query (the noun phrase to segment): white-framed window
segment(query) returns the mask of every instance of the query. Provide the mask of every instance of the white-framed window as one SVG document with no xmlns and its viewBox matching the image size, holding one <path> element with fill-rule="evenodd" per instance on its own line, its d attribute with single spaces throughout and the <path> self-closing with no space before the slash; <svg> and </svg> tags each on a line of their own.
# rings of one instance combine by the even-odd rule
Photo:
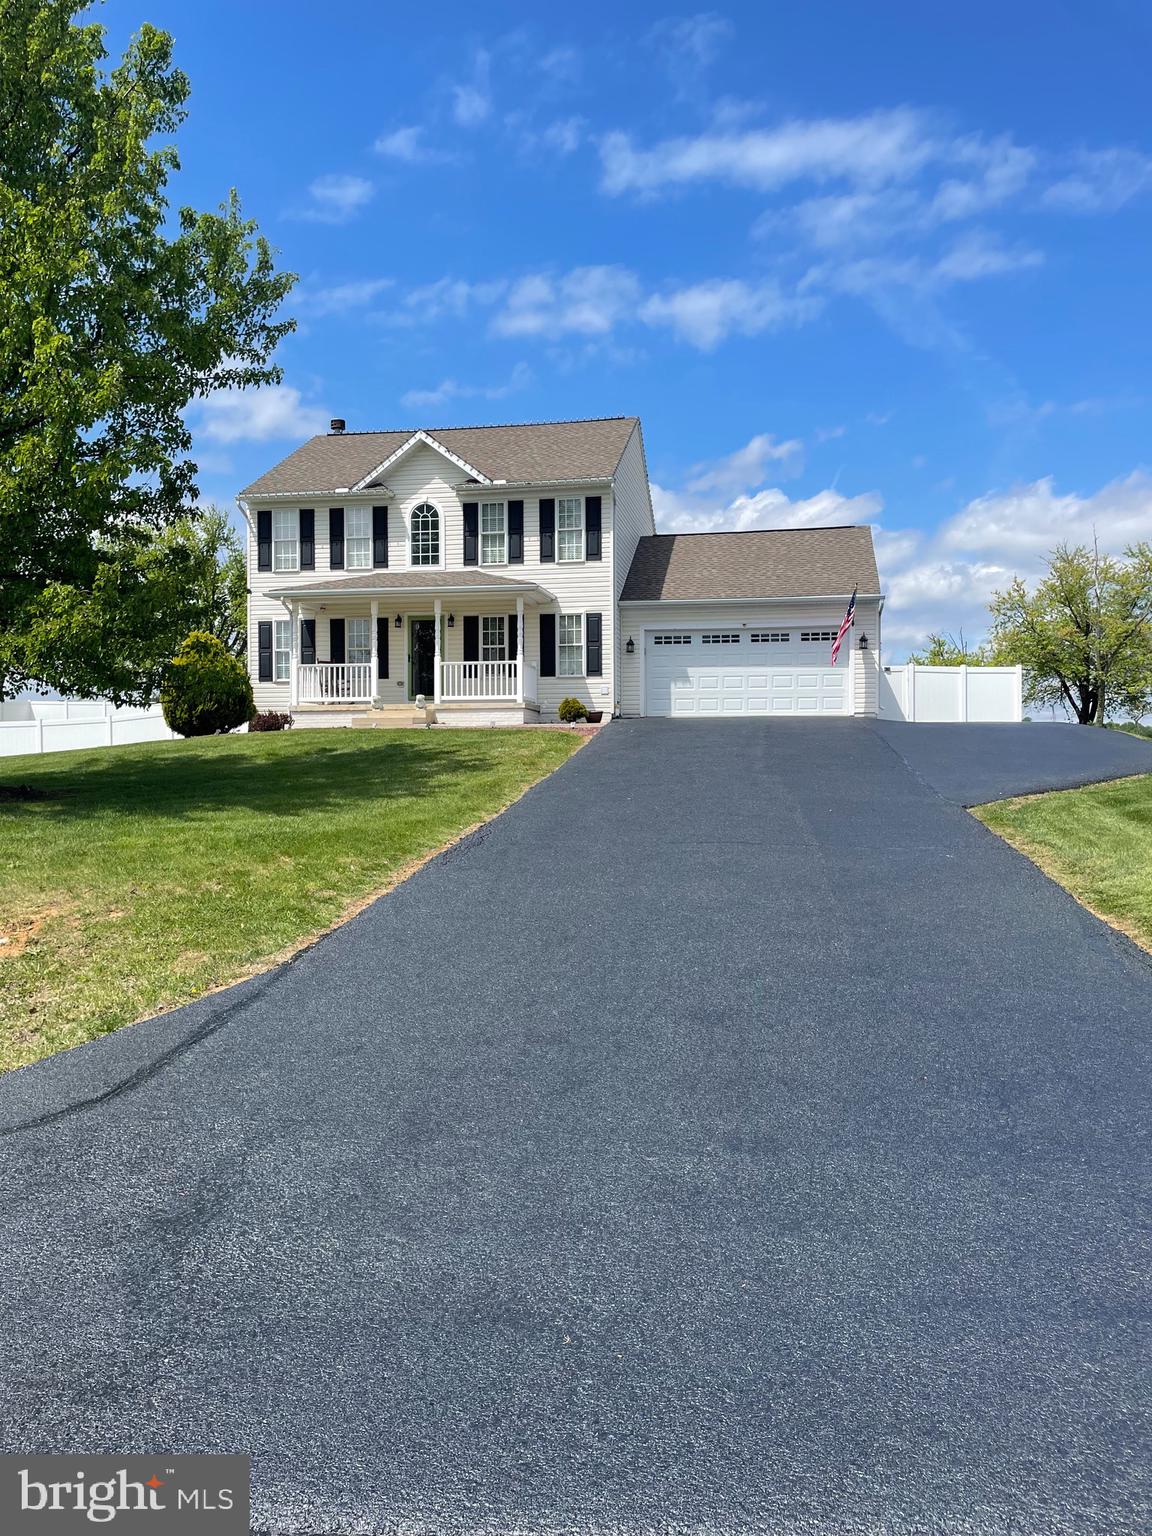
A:
<svg viewBox="0 0 1152 1536">
<path fill-rule="evenodd" d="M 677 645 L 689 645 L 693 642 L 690 634 L 668 633 L 654 634 L 653 643 L 658 646 Z"/>
<path fill-rule="evenodd" d="M 481 503 L 480 512 L 480 560 L 482 564 L 506 564 L 506 535 L 505 504 L 501 502 Z"/>
<path fill-rule="evenodd" d="M 349 663 L 369 663 L 371 659 L 371 634 L 370 630 L 371 620 L 367 617 L 353 617 L 346 620 L 346 658 Z"/>
<path fill-rule="evenodd" d="M 561 614 L 558 618 L 558 676 L 584 676 L 584 622 L 582 614 L 569 615 Z"/>
<path fill-rule="evenodd" d="M 754 643 L 789 643 L 791 636 L 789 631 L 757 631 L 751 633 L 750 640 Z"/>
<path fill-rule="evenodd" d="M 701 636 L 702 643 L 707 645 L 714 644 L 738 644 L 742 638 L 739 632 L 723 632 L 721 633 L 706 633 Z"/>
<path fill-rule="evenodd" d="M 440 562 L 440 515 L 438 509 L 430 503 L 423 503 L 414 509 L 411 518 L 411 562 L 413 566 L 438 566 Z"/>
<path fill-rule="evenodd" d="M 291 653 L 291 629 L 289 620 L 275 620 L 274 625 L 274 680 L 278 682 L 287 682 L 290 677 Z"/>
<path fill-rule="evenodd" d="M 356 569 L 370 568 L 372 563 L 372 513 L 368 506 L 352 506 L 345 511 L 345 568 Z"/>
<path fill-rule="evenodd" d="M 277 571 L 297 570 L 299 565 L 299 514 L 297 510 L 275 509 L 272 515 L 273 547 L 273 569 Z"/>
<path fill-rule="evenodd" d="M 580 561 L 584 559 L 584 504 L 582 496 L 557 499 L 557 559 L 562 562 Z"/>
<path fill-rule="evenodd" d="M 800 632 L 800 639 L 802 643 L 831 643 L 835 641 L 837 630 L 805 630 Z"/>
<path fill-rule="evenodd" d="M 503 661 L 507 659 L 506 631 L 506 618 L 502 615 L 495 616 L 483 616 L 481 620 L 481 658 L 485 661 Z"/>
</svg>

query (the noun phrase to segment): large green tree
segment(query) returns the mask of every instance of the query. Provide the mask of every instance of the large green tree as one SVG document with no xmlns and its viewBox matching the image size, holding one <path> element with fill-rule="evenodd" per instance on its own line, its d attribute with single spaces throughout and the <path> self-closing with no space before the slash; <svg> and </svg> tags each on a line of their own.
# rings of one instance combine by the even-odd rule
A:
<svg viewBox="0 0 1152 1536">
<path fill-rule="evenodd" d="M 1121 559 L 1081 546 L 1059 546 L 1050 557 L 1046 574 L 1031 592 L 1020 578 L 993 598 L 991 642 L 996 662 L 1023 665 L 1026 702 L 1040 706 L 1066 706 L 1078 723 L 1103 725 L 1110 719 L 1138 719 L 1152 709 L 1152 545 L 1141 543 L 1127 549 Z"/>
<path fill-rule="evenodd" d="M 173 654 L 192 631 L 209 633 L 237 657 L 245 651 L 247 580 L 243 548 L 223 511 L 214 507 L 175 522 L 147 537 L 134 530 L 132 536 L 104 547 L 90 590 L 53 582 L 33 606 L 20 642 L 22 664 L 31 678 L 68 677 L 72 694 L 80 696 L 104 695 L 119 699 L 154 698 Z"/>
<path fill-rule="evenodd" d="M 90 8 L 78 0 L 6 0 L 0 11 L 0 698 L 33 678 L 66 692 L 103 693 L 124 702 L 147 697 L 154 680 L 124 666 L 135 636 L 145 647 L 170 586 L 141 578 L 155 563 L 141 558 L 160 531 L 188 515 L 197 497 L 186 408 L 213 389 L 255 387 L 280 380 L 271 354 L 293 323 L 275 316 L 295 277 L 275 270 L 271 249 L 242 214 L 234 191 L 216 213 L 170 208 L 166 188 L 179 163 L 171 138 L 183 119 L 190 84 L 173 63 L 170 36 L 145 24 L 115 67 L 107 70 L 103 27 L 75 19 Z M 53 657 L 43 633 L 69 626 L 74 642 Z M 101 650 L 110 628 L 116 632 L 116 651 Z"/>
</svg>

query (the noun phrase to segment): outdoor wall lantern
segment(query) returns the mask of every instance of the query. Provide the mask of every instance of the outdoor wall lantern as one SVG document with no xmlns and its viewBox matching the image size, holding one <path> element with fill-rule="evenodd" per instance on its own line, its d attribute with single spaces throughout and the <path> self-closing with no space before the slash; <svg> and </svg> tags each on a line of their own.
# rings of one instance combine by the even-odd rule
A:
<svg viewBox="0 0 1152 1536">
<path fill-rule="evenodd" d="M 627 654 L 631 655 L 635 653 L 635 643 L 633 638 L 630 635 L 627 641 L 625 649 Z"/>
<path fill-rule="evenodd" d="M 862 631 L 859 640 L 859 649 L 865 652 L 868 648 L 868 638 L 866 632 Z"/>
<path fill-rule="evenodd" d="M 397 613 L 394 620 L 394 626 L 397 630 L 402 628 L 402 618 L 401 614 Z"/>
<path fill-rule="evenodd" d="M 450 612 L 447 619 L 447 627 L 450 629 L 454 627 L 454 613 Z"/>
</svg>

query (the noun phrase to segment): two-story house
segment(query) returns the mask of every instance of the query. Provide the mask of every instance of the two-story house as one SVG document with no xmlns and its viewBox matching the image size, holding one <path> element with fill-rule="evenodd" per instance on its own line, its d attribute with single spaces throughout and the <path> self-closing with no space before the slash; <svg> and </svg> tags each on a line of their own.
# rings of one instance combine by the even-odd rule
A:
<svg viewBox="0 0 1152 1536">
<path fill-rule="evenodd" d="M 607 713 L 733 716 L 772 713 L 875 713 L 881 600 L 869 529 L 843 528 L 698 535 L 656 535 L 639 419 L 628 417 L 584 421 L 348 434 L 342 422 L 305 444 L 248 487 L 238 500 L 249 524 L 249 650 L 257 708 L 292 711 L 302 723 L 341 724 L 396 705 L 410 717 L 418 702 L 438 722 L 484 724 L 552 719 L 566 695 Z M 837 667 L 830 664 L 830 642 L 855 588 L 859 640 L 850 636 Z"/>
</svg>

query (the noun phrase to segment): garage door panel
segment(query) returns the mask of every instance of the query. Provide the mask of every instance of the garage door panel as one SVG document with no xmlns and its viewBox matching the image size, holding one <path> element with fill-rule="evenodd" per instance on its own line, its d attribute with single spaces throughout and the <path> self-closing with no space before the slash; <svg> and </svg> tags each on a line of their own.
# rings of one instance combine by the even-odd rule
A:
<svg viewBox="0 0 1152 1536">
<path fill-rule="evenodd" d="M 648 634 L 645 647 L 645 714 L 654 715 L 728 717 L 797 714 L 848 714 L 847 664 L 834 668 L 813 660 L 813 647 L 799 644 L 798 630 L 770 632 L 790 638 L 753 642 L 749 635 L 769 633 L 735 619 L 723 629 L 679 629 L 659 636 Z M 822 644 L 818 648 L 822 659 L 829 649 Z"/>
</svg>

